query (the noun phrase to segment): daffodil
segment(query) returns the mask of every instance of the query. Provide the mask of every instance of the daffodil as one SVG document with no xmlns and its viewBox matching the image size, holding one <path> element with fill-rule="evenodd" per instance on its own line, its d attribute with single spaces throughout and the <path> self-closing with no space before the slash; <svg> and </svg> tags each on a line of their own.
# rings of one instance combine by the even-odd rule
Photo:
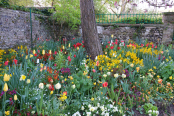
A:
<svg viewBox="0 0 174 116">
<path fill-rule="evenodd" d="M 21 75 L 20 80 L 21 81 L 25 81 L 26 77 L 25 75 Z"/>
</svg>

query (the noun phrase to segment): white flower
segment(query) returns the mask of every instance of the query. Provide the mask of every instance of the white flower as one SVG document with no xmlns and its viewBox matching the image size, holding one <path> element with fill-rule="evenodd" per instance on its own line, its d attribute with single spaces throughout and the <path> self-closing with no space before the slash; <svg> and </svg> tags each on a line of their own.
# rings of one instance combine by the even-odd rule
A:
<svg viewBox="0 0 174 116">
<path fill-rule="evenodd" d="M 72 85 L 72 89 L 75 89 L 75 85 L 76 84 Z"/>
<path fill-rule="evenodd" d="M 96 55 L 95 60 L 97 60 L 97 56 Z"/>
<path fill-rule="evenodd" d="M 134 67 L 134 64 L 132 63 L 131 62 L 130 67 Z"/>
<path fill-rule="evenodd" d="M 100 106 L 101 111 L 104 111 L 104 106 Z"/>
<path fill-rule="evenodd" d="M 97 107 L 100 107 L 100 103 L 97 103 Z"/>
<path fill-rule="evenodd" d="M 157 116 L 159 113 L 159 111 L 156 111 Z"/>
<path fill-rule="evenodd" d="M 81 108 L 81 110 L 84 110 L 85 109 L 83 105 Z"/>
<path fill-rule="evenodd" d="M 34 114 L 35 112 L 36 111 L 32 111 L 31 114 Z"/>
<path fill-rule="evenodd" d="M 149 110 L 148 113 L 151 113 L 152 111 L 153 110 Z"/>
<path fill-rule="evenodd" d="M 56 89 L 60 89 L 61 88 L 61 84 L 59 83 L 58 82 L 55 86 Z"/>
<path fill-rule="evenodd" d="M 124 74 L 122 74 L 122 78 L 126 78 L 126 75 Z"/>
<path fill-rule="evenodd" d="M 91 104 L 90 105 L 89 103 L 88 108 L 91 108 Z"/>
<path fill-rule="evenodd" d="M 113 75 L 115 76 L 113 77 L 118 78 L 119 75 L 117 73 Z"/>
<path fill-rule="evenodd" d="M 81 116 L 79 112 L 78 111 L 71 116 Z"/>
<path fill-rule="evenodd" d="M 49 88 L 51 84 L 47 84 L 46 87 Z"/>
<path fill-rule="evenodd" d="M 122 63 L 122 60 L 120 60 L 120 63 Z"/>
<path fill-rule="evenodd" d="M 105 115 L 103 116 L 109 116 L 109 113 L 105 113 Z"/>
<path fill-rule="evenodd" d="M 43 89 L 44 88 L 44 84 L 42 83 L 40 83 L 39 86 L 40 89 Z"/>
<path fill-rule="evenodd" d="M 113 55 L 115 58 L 117 56 L 114 52 Z"/>
<path fill-rule="evenodd" d="M 118 108 L 116 107 L 114 107 L 112 111 L 114 112 L 118 112 Z"/>
<path fill-rule="evenodd" d="M 95 108 L 96 107 L 90 107 L 89 111 L 90 109 L 90 111 L 94 112 Z"/>
<path fill-rule="evenodd" d="M 124 42 L 122 42 L 118 45 L 120 46 L 124 46 Z"/>
<path fill-rule="evenodd" d="M 108 76 L 105 74 L 103 74 L 103 77 L 106 78 Z"/>
<path fill-rule="evenodd" d="M 107 72 L 108 77 L 110 74 L 111 76 L 111 72 Z"/>
<path fill-rule="evenodd" d="M 39 59 L 38 58 L 36 63 L 38 64 L 39 63 Z"/>
<path fill-rule="evenodd" d="M 113 105 L 112 104 L 108 105 L 111 107 L 109 108 L 113 108 Z"/>
<path fill-rule="evenodd" d="M 87 116 L 90 116 L 91 114 L 91 112 L 86 112 Z"/>
</svg>

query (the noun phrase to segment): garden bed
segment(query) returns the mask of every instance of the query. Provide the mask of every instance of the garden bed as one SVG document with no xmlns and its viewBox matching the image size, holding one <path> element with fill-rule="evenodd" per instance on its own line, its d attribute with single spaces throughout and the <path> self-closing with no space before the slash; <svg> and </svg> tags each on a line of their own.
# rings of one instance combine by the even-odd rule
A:
<svg viewBox="0 0 174 116">
<path fill-rule="evenodd" d="M 17 51 L 13 49 L 9 49 L 8 51 L 0 50 L 0 101 L 2 105 L 0 107 L 0 115 L 5 113 L 7 115 L 45 115 L 49 116 L 54 115 L 54 116 L 65 115 L 71 116 L 80 115 L 89 116 L 94 114 L 97 116 L 115 116 L 132 115 L 137 116 L 160 115 L 158 116 L 167 115 L 173 115 L 174 107 L 173 108 L 174 65 L 173 58 L 174 60 L 173 44 L 168 45 L 149 43 L 146 41 L 142 43 L 132 41 L 126 42 L 117 40 L 112 38 L 108 41 L 103 42 L 102 49 L 104 54 L 97 56 L 94 61 L 90 59 L 85 50 L 84 43 L 81 39 L 74 38 L 72 41 L 68 41 L 63 44 L 58 40 L 58 41 L 49 40 L 37 45 L 33 50 L 23 46 L 19 46 Z"/>
</svg>

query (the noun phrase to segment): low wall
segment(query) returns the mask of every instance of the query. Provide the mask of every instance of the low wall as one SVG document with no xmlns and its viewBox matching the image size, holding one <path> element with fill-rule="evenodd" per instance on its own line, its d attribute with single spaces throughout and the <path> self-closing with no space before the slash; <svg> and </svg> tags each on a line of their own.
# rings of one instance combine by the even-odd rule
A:
<svg viewBox="0 0 174 116">
<path fill-rule="evenodd" d="M 169 14 L 171 13 L 167 14 L 163 14 L 163 20 L 164 24 L 146 24 L 142 25 L 138 24 L 119 24 L 109 25 L 111 24 L 105 25 L 98 25 L 97 27 L 100 40 L 104 39 L 108 39 L 113 35 L 114 35 L 114 39 L 123 40 L 135 39 L 137 37 L 142 40 L 147 39 L 149 41 L 161 43 L 168 42 L 172 41 L 173 35 L 173 19 L 169 21 L 170 20 L 167 20 L 172 18 Z M 30 20 L 30 13 L 16 10 L 12 10 L 3 8 L 0 8 L 0 49 L 4 49 L 13 48 L 20 44 L 29 46 L 31 45 L 31 41 Z M 67 39 L 73 38 L 74 35 L 79 37 L 82 35 L 82 31 L 80 27 L 78 31 L 70 31 L 68 28 L 60 29 L 60 26 L 55 24 L 54 27 L 52 21 L 50 22 L 47 17 L 32 13 L 32 32 L 33 43 L 36 44 L 38 42 L 37 38 L 44 39 L 42 40 L 53 38 L 58 38 L 60 34 L 61 35 L 68 37 Z"/>
</svg>

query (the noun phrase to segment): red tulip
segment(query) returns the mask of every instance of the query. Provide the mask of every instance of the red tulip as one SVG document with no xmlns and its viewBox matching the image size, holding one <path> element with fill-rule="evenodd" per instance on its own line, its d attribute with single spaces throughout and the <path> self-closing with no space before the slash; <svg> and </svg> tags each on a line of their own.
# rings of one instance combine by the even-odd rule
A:
<svg viewBox="0 0 174 116">
<path fill-rule="evenodd" d="M 111 46 L 110 49 L 113 49 L 114 47 L 115 46 Z"/>
<path fill-rule="evenodd" d="M 97 61 L 96 64 L 96 66 L 99 66 L 99 61 Z"/>
<path fill-rule="evenodd" d="M 74 56 L 75 57 L 76 57 L 75 53 Z"/>
<path fill-rule="evenodd" d="M 14 59 L 13 61 L 17 66 L 17 61 L 19 60 Z"/>
<path fill-rule="evenodd" d="M 95 73 L 97 71 L 94 69 L 91 70 Z"/>
<path fill-rule="evenodd" d="M 108 85 L 107 81 L 106 83 L 105 81 L 102 85 L 104 86 L 102 87 L 107 87 Z"/>
<path fill-rule="evenodd" d="M 118 50 L 120 50 L 120 47 L 117 47 Z"/>
<path fill-rule="evenodd" d="M 66 95 L 67 95 L 67 91 L 64 91 L 63 94 Z"/>
<path fill-rule="evenodd" d="M 67 58 L 70 63 L 71 59 L 69 55 L 68 58 Z"/>
<path fill-rule="evenodd" d="M 4 65 L 7 66 L 8 65 L 8 61 L 5 61 Z"/>
<path fill-rule="evenodd" d="M 55 50 L 54 54 L 56 55 L 57 53 Z"/>
</svg>

